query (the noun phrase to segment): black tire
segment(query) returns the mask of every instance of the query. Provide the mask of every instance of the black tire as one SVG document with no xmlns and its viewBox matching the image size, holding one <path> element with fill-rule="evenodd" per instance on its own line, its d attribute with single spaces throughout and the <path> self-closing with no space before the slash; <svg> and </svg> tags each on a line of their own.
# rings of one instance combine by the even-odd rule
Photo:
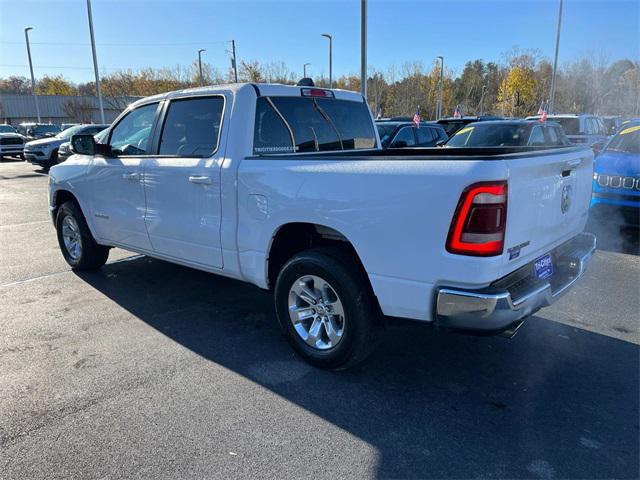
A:
<svg viewBox="0 0 640 480">
<path fill-rule="evenodd" d="M 96 243 L 87 225 L 83 214 L 78 206 L 75 202 L 69 201 L 59 207 L 56 217 L 56 226 L 58 242 L 62 253 L 67 263 L 71 266 L 73 270 L 94 270 L 99 268 L 105 264 L 108 258 L 109 252 L 109 248 Z M 63 226 L 66 217 L 72 217 L 73 221 L 79 230 L 80 252 L 76 255 L 67 249 L 63 236 Z"/>
<path fill-rule="evenodd" d="M 58 164 L 58 151 L 57 149 L 53 151 L 50 158 L 50 166 L 54 166 L 54 165 Z"/>
<path fill-rule="evenodd" d="M 336 370 L 349 368 L 363 361 L 377 346 L 382 316 L 368 279 L 360 264 L 347 249 L 336 247 L 320 247 L 301 252 L 290 259 L 280 271 L 275 288 L 275 303 L 278 320 L 287 339 L 297 353 L 309 363 L 317 367 Z M 318 276 L 328 282 L 339 298 L 344 311 L 344 318 L 341 338 L 334 347 L 324 350 L 312 347 L 298 334 L 289 315 L 289 299 L 290 291 L 295 282 L 306 275 Z"/>
</svg>

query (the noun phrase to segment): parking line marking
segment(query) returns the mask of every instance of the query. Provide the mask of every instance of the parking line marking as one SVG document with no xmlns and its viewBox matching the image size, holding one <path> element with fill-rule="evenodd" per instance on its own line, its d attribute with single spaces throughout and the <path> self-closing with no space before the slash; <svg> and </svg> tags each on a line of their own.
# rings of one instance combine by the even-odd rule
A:
<svg viewBox="0 0 640 480">
<path fill-rule="evenodd" d="M 0 225 L 0 228 L 4 228 L 11 227 L 27 225 L 38 224 L 47 223 L 51 223 L 51 220 L 42 220 L 40 221 L 36 221 L 20 223 L 12 224 Z"/>
</svg>

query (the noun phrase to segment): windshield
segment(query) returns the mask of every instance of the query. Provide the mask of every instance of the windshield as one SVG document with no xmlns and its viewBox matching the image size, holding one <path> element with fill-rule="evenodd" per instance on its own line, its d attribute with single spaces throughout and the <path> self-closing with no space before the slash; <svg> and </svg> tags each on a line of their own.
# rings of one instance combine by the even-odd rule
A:
<svg viewBox="0 0 640 480">
<path fill-rule="evenodd" d="M 377 145 L 372 119 L 366 104 L 362 102 L 312 97 L 260 97 L 257 102 L 254 135 L 254 154 L 315 152 L 320 151 L 351 150 L 373 148 Z"/>
<path fill-rule="evenodd" d="M 15 133 L 15 129 L 12 126 L 8 125 L 0 125 L 0 133 Z"/>
<path fill-rule="evenodd" d="M 450 137 L 465 125 L 464 122 L 460 121 L 453 121 L 451 122 L 441 122 L 439 123 L 444 129 L 448 137 Z"/>
<path fill-rule="evenodd" d="M 94 136 L 96 143 L 104 144 L 107 140 L 108 135 L 109 131 L 107 127 L 96 134 Z"/>
<path fill-rule="evenodd" d="M 385 147 L 387 146 L 391 139 L 391 137 L 396 128 L 395 125 L 376 124 L 376 125 L 382 146 Z"/>
<path fill-rule="evenodd" d="M 528 129 L 520 125 L 497 125 L 492 122 L 484 122 L 482 123 L 469 126 L 458 131 L 446 144 L 447 147 L 485 147 L 508 146 L 519 146 L 526 145 Z"/>
<path fill-rule="evenodd" d="M 56 125 L 37 125 L 32 129 L 35 134 L 41 135 L 49 133 L 56 133 L 60 131 L 59 127 Z"/>
<path fill-rule="evenodd" d="M 619 134 L 614 137 L 606 148 L 606 151 L 613 151 L 636 154 L 640 153 L 640 125 L 633 126 L 623 129 Z"/>
<path fill-rule="evenodd" d="M 74 126 L 66 129 L 56 135 L 55 137 L 61 139 L 66 140 L 70 140 L 71 136 L 75 134 L 79 133 L 86 127 L 79 125 L 81 126 Z"/>
<path fill-rule="evenodd" d="M 580 133 L 579 122 L 579 118 L 573 117 L 553 117 L 552 120 L 560 124 L 567 135 L 579 135 Z"/>
</svg>

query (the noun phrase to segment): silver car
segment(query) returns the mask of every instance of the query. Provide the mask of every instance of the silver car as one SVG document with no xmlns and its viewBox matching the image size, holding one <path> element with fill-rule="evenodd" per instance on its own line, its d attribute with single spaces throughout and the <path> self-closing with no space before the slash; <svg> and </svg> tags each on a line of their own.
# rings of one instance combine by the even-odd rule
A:
<svg viewBox="0 0 640 480">
<path fill-rule="evenodd" d="M 70 140 L 72 135 L 79 134 L 95 134 L 105 129 L 109 125 L 99 124 L 89 124 L 85 125 L 80 125 L 71 127 L 63 131 L 52 137 L 35 140 L 28 142 L 24 148 L 24 159 L 43 168 L 48 168 L 59 163 L 58 153 L 61 145 Z"/>
</svg>

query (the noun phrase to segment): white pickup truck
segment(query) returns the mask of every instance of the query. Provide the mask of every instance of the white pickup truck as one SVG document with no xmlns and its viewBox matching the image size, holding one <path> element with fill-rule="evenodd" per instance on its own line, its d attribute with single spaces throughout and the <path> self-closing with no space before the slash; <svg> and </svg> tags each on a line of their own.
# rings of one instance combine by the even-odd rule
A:
<svg viewBox="0 0 640 480">
<path fill-rule="evenodd" d="M 593 153 L 586 147 L 543 149 L 533 147 L 381 150 L 371 113 L 361 95 L 347 91 L 265 84 L 239 84 L 177 91 L 136 101 L 114 122 L 100 144 L 90 134 L 72 137 L 73 156 L 50 170 L 50 208 L 63 256 L 73 269 L 96 269 L 105 263 L 112 246 L 249 282 L 274 292 L 276 313 L 282 328 L 295 350 L 310 363 L 327 368 L 345 368 L 363 359 L 383 336 L 382 318 L 395 316 L 454 329 L 493 332 L 513 331 L 528 316 L 555 300 L 581 276 L 595 248 L 595 237 L 583 233 L 591 196 Z"/>
</svg>

